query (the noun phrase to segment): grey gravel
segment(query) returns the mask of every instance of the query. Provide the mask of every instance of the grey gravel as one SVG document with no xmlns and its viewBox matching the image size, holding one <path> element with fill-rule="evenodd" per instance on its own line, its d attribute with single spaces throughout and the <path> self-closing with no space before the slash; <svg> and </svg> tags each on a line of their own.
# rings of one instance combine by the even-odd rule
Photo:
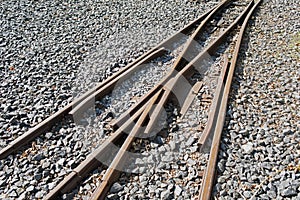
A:
<svg viewBox="0 0 300 200">
<path fill-rule="evenodd" d="M 175 188 L 174 194 L 177 196 L 181 196 L 180 195 L 182 191 L 182 188 L 180 186 L 176 185 Z"/>
<path fill-rule="evenodd" d="M 170 192 L 169 190 L 164 190 L 166 191 L 162 191 L 160 196 L 161 198 L 161 199 L 165 200 L 169 198 Z"/>
<path fill-rule="evenodd" d="M 252 153 L 253 149 L 253 144 L 250 142 L 249 142 L 241 146 L 241 147 L 244 151 L 247 155 L 248 154 Z"/>
<path fill-rule="evenodd" d="M 111 101 L 109 109 L 113 114 L 117 114 L 115 117 L 135 102 L 136 102 L 137 98 L 142 95 L 152 87 L 162 76 L 165 72 L 171 65 L 174 61 L 174 59 L 170 60 L 168 57 L 166 60 L 163 60 L 162 65 L 159 61 L 157 66 L 154 65 L 149 67 L 150 70 L 138 72 L 133 76 L 131 80 L 126 81 L 122 83 L 115 88 L 114 92 L 110 98 Z M 145 198 L 146 194 L 145 190 L 146 190 L 150 183 L 149 180 L 144 180 L 139 182 L 139 188 L 131 184 L 129 191 L 127 186 L 122 191 L 118 192 L 118 197 L 123 197 L 128 195 L 133 196 L 132 195 L 139 199 Z M 165 136 L 157 136 L 155 139 L 156 145 L 150 145 L 158 147 L 165 144 L 166 142 Z M 144 156 L 143 161 L 139 160 L 134 163 L 154 163 L 153 161 L 159 158 L 154 158 L 150 156 Z M 80 187 L 78 195 L 82 198 L 90 195 L 90 193 L 83 191 L 84 185 L 92 183 L 91 182 L 85 183 Z M 168 162 L 175 159 L 173 155 L 166 153 L 164 157 L 160 157 L 159 159 Z M 134 170 L 137 173 L 144 173 L 148 172 L 147 167 L 140 166 Z M 177 148 L 177 144 L 173 145 L 167 145 L 164 149 L 160 149 L 161 152 L 165 152 L 171 149 Z M 124 40 L 118 41 L 119 38 L 115 37 L 110 38 L 115 41 L 117 44 L 121 45 Z M 171 170 L 171 165 L 168 163 L 161 167 L 167 170 Z M 171 131 L 179 131 L 178 127 L 174 123 Z M 196 171 L 191 173 L 191 179 L 194 179 L 197 173 Z M 174 186 L 170 185 L 170 195 L 172 196 Z M 159 199 L 161 193 L 160 191 L 156 191 L 156 195 Z M 149 79 L 149 73 L 153 73 L 151 81 Z M 216 1 L 212 3 L 205 6 L 210 6 L 215 5 Z M 110 198 L 115 198 L 116 195 L 109 194 Z M 194 6 L 200 6 L 202 5 L 195 2 Z M 138 39 L 135 34 L 131 39 Z M 112 48 L 115 49 L 120 47 L 118 45 Z M 193 148 L 192 152 L 195 152 L 195 148 Z M 189 3 L 187 0 L 185 3 Z M 140 90 L 141 87 L 144 90 Z M 137 146 L 133 145 L 135 148 Z"/>
<path fill-rule="evenodd" d="M 110 189 L 110 193 L 116 193 L 122 190 L 124 188 L 117 182 L 115 183 L 114 183 Z"/>
<path fill-rule="evenodd" d="M 205 167 L 208 156 L 197 151 L 198 147 L 198 143 L 197 142 L 202 132 L 197 131 L 200 121 L 207 116 L 207 107 L 202 106 L 199 96 L 192 105 L 183 119 L 179 119 L 178 111 L 171 103 L 166 105 L 167 117 L 170 123 L 166 131 L 162 131 L 160 138 L 164 139 L 161 144 L 156 145 L 152 145 L 152 142 L 157 144 L 157 137 L 153 139 L 153 141 L 137 139 L 134 143 L 133 149 L 139 150 L 145 159 L 136 158 L 133 163 L 143 165 L 138 167 L 134 174 L 127 174 L 123 173 L 120 181 L 124 180 L 126 184 L 123 190 L 118 193 L 121 198 L 128 193 L 125 188 L 136 188 L 137 184 L 139 189 L 136 192 L 135 189 L 130 190 L 130 195 L 134 198 L 139 198 L 140 193 L 145 194 L 143 198 L 158 199 L 172 199 L 179 194 L 186 199 L 189 199 L 196 196 L 200 188 L 201 176 Z M 209 88 L 204 88 L 199 95 L 200 97 L 204 92 L 208 92 Z M 153 166 L 152 160 L 156 160 L 157 165 Z M 213 67 L 219 67 L 218 62 Z M 172 129 L 175 125 L 177 126 L 176 130 Z M 146 150 L 147 147 L 151 147 L 153 149 Z M 149 189 L 149 193 L 142 192 Z M 194 123 L 190 123 L 193 119 Z M 143 181 L 147 179 L 147 185 L 145 181 Z"/>
<path fill-rule="evenodd" d="M 281 192 L 281 196 L 284 197 L 292 197 L 297 195 L 299 193 L 293 188 L 288 188 L 286 189 Z"/>
</svg>

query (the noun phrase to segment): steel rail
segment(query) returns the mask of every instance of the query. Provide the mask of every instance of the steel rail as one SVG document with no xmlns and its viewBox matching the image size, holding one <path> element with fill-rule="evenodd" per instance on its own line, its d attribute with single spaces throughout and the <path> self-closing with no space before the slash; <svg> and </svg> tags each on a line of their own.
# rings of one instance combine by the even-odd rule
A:
<svg viewBox="0 0 300 200">
<path fill-rule="evenodd" d="M 97 188 L 93 194 L 91 199 L 104 199 L 106 194 L 113 182 L 117 179 L 118 175 L 118 171 L 121 167 L 122 160 L 125 154 L 125 151 L 129 149 L 129 145 L 133 142 L 134 137 L 137 135 L 137 131 L 140 130 L 140 127 L 144 121 L 146 116 L 148 116 L 151 109 L 154 104 L 157 100 L 160 93 L 156 93 L 154 97 L 151 98 L 147 104 L 147 108 L 143 112 L 141 117 L 126 140 L 119 152 L 116 156 L 113 162 L 110 166 L 103 179 L 101 185 Z M 163 91 L 162 95 L 159 101 L 150 117 L 150 119 L 147 125 L 145 130 L 145 134 L 149 134 L 155 126 L 156 121 L 158 120 L 158 116 L 160 116 L 164 106 L 169 97 L 171 93 L 174 89 L 177 84 L 182 82 L 178 81 L 182 76 L 182 70 L 177 75 L 168 82 L 160 91 Z M 202 87 L 202 82 L 198 82 L 197 86 L 198 90 Z M 173 69 L 178 66 L 179 61 L 174 65 Z M 191 43 L 185 48 L 187 49 L 190 47 Z M 178 60 L 182 59 L 181 56 Z M 198 27 L 197 30 L 201 30 Z M 197 34 L 193 34 L 194 36 Z"/>
<path fill-rule="evenodd" d="M 216 6 L 216 7 L 201 23 L 189 39 L 183 50 L 178 58 L 176 60 L 173 69 L 177 71 L 181 71 L 180 70 L 184 65 L 185 67 L 185 63 L 191 61 L 199 52 L 195 51 L 199 45 L 197 41 L 196 43 L 196 39 L 200 34 L 203 31 L 204 27 L 214 15 L 222 9 L 226 7 L 228 4 L 232 2 L 232 0 L 225 0 L 221 2 Z M 192 54 L 194 53 L 195 55 Z"/>
<path fill-rule="evenodd" d="M 103 160 L 107 160 L 111 155 L 115 153 L 110 151 L 112 146 L 111 145 L 115 143 L 126 131 L 131 129 L 134 125 L 134 121 L 141 115 L 143 111 L 146 107 L 144 104 L 132 117 L 131 115 L 131 120 L 126 121 L 120 128 L 116 131 L 102 144 L 81 163 L 67 176 L 54 188 L 48 193 L 44 199 L 56 199 L 60 195 L 70 191 L 84 178 L 93 170 L 99 166 Z"/>
<path fill-rule="evenodd" d="M 55 199 L 59 195 L 71 190 L 79 182 L 93 169 L 94 169 L 100 164 L 99 160 L 104 160 L 103 156 L 106 153 L 109 146 L 121 137 L 122 134 L 125 129 L 130 129 L 129 126 L 134 119 L 142 113 L 145 106 L 140 106 L 138 110 L 130 115 L 133 117 L 126 118 L 127 121 L 123 121 L 119 129 L 106 141 L 98 148 L 83 162 L 76 168 L 61 182 L 52 190 L 48 193 L 45 199 Z M 213 8 L 207 12 L 200 17 L 196 20 L 191 23 L 186 27 L 173 36 L 172 36 L 164 42 L 157 46 L 157 48 L 165 45 L 169 42 L 178 39 L 181 33 L 185 33 L 186 35 L 190 28 L 190 27 L 195 26 L 200 21 L 212 12 L 216 8 Z M 96 95 L 97 92 L 93 94 Z M 128 120 L 129 118 L 133 120 Z M 118 123 L 119 126 L 121 123 Z M 158 90 L 161 88 L 157 88 Z"/>
<path fill-rule="evenodd" d="M 113 165 L 111 165 L 106 177 L 101 184 L 92 195 L 92 199 L 104 199 L 105 195 L 108 190 L 110 185 L 112 184 L 115 179 L 117 175 L 117 168 L 120 168 L 119 164 L 122 157 L 120 158 L 119 159 L 118 155 L 123 155 L 125 151 L 121 150 L 115 158 L 116 162 L 115 161 Z M 194 62 L 196 62 L 204 56 L 207 51 L 211 51 L 210 47 L 215 47 L 215 45 L 211 44 L 206 51 L 197 56 L 193 61 L 186 66 L 178 73 L 174 74 L 174 72 L 171 72 L 171 75 L 176 76 L 169 82 L 171 85 L 171 89 L 166 90 L 166 91 L 167 92 L 163 93 L 161 100 L 160 98 L 160 102 L 162 101 L 163 103 L 167 99 L 170 92 L 175 85 L 179 83 L 178 80 L 187 72 L 194 66 Z M 214 41 L 218 42 L 220 41 L 220 37 L 223 39 L 231 29 L 237 25 L 240 21 L 247 13 L 251 7 L 251 2 L 249 5 L 233 24 L 221 34 L 222 35 Z M 150 98 L 146 102 L 146 104 L 150 106 L 154 104 L 149 103 L 149 101 L 154 102 L 158 99 L 157 98 L 158 93 L 153 93 L 154 96 Z M 144 111 L 145 115 L 148 115 L 149 110 L 151 109 L 147 109 L 147 111 Z M 160 85 L 157 85 L 158 88 L 164 86 Z M 159 109 L 163 106 L 158 106 Z"/>
<path fill-rule="evenodd" d="M 115 158 L 108 171 L 107 171 L 102 183 L 96 190 L 93 194 L 91 199 L 104 199 L 106 194 L 114 180 L 116 180 L 118 170 L 116 169 L 120 168 L 120 164 L 124 158 L 125 152 L 130 147 L 131 143 L 136 135 L 138 130 L 140 130 L 140 126 L 144 121 L 146 116 L 148 116 L 148 112 L 150 112 L 151 108 L 151 107 L 157 99 L 159 93 L 155 93 L 154 97 L 150 98 L 152 103 L 148 103 L 147 109 L 143 111 L 142 117 L 139 119 L 137 125 L 136 125 L 131 133 L 133 137 L 128 137 L 123 145 L 121 150 L 119 152 Z M 172 89 L 178 81 L 177 80 L 186 72 L 190 69 L 189 65 L 185 67 L 184 67 L 182 71 L 181 71 L 175 75 L 174 79 L 171 84 L 171 89 L 167 89 L 163 95 L 159 102 L 160 106 L 156 107 L 158 108 L 157 112 L 153 112 L 156 114 L 154 115 L 159 115 L 160 112 L 163 105 L 168 98 L 169 95 Z M 248 9 L 246 9 L 242 16 L 243 16 L 247 13 Z M 246 8 L 250 8 L 250 4 L 249 6 Z M 158 116 L 155 116 L 155 120 L 156 118 Z M 198 58 L 202 58 L 201 56 Z M 171 72 L 171 74 L 175 74 L 173 73 Z"/>
<path fill-rule="evenodd" d="M 14 140 L 7 146 L 0 150 L 0 159 L 2 159 L 20 148 L 35 138 L 40 135 L 45 131 L 50 129 L 53 125 L 61 120 L 65 116 L 69 114 L 73 107 L 81 101 L 87 102 L 86 99 L 89 99 L 90 95 L 92 95 L 94 91 L 90 89 L 88 92 L 78 99 L 72 102 L 65 107 L 61 110 L 57 112 L 50 116 L 40 123 L 31 129 L 30 129 L 25 133 Z M 163 48 L 159 48 L 161 49 L 156 50 L 151 53 L 142 56 L 131 64 L 123 71 L 118 73 L 114 76 L 108 79 L 101 83 L 99 87 L 101 87 L 102 95 L 104 95 L 113 89 L 114 84 L 120 79 L 122 75 L 127 75 L 126 72 L 131 70 L 149 61 L 166 53 L 167 51 Z"/>
<path fill-rule="evenodd" d="M 209 13 L 206 13 L 200 17 L 203 20 L 192 35 L 189 39 L 185 49 L 177 59 L 175 65 L 174 65 L 172 70 L 178 71 L 180 65 L 182 65 L 185 58 L 189 56 L 186 52 L 191 52 L 191 47 L 194 41 L 195 37 L 199 35 L 202 30 L 203 32 L 203 28 L 208 22 L 212 17 L 215 14 L 222 8 L 228 4 L 232 0 L 225 0 L 217 5 L 216 7 L 209 11 Z M 88 102 L 92 102 L 96 99 L 98 99 L 104 95 L 103 89 L 101 88 L 92 95 L 83 101 L 72 110 L 69 114 L 73 115 L 77 113 L 83 113 L 83 111 L 91 104 Z M 162 47 L 164 46 L 162 45 L 157 45 Z M 128 113 L 123 114 L 127 116 Z M 204 15 L 206 15 L 205 16 L 204 20 L 203 17 Z M 132 71 L 134 70 L 131 70 L 128 74 Z M 176 40 L 180 40 L 179 38 Z"/>
<path fill-rule="evenodd" d="M 89 96 L 85 101 L 83 101 L 73 109 L 70 113 L 71 114 L 73 114 L 84 111 L 88 105 L 89 104 L 88 102 L 99 98 L 104 95 L 102 94 L 102 89 L 97 90 L 94 94 Z M 204 14 L 197 20 L 198 22 L 202 21 L 201 24 L 197 28 L 196 33 L 195 31 L 192 37 L 193 39 L 195 36 L 194 34 L 197 33 L 198 35 L 198 31 L 202 30 L 202 28 L 204 24 L 203 22 L 207 23 L 207 18 L 209 17 L 218 10 L 219 10 L 220 5 L 215 8 Z M 170 44 L 170 48 L 165 47 L 164 44 L 164 43 L 160 44 L 159 43 L 158 47 L 168 49 L 169 51 L 173 51 L 174 49 L 175 48 L 171 45 Z M 175 38 L 181 36 L 178 34 L 176 34 L 176 36 L 171 37 L 175 39 L 179 42 L 180 38 Z M 225 4 L 228 0 L 221 4 L 221 5 Z M 144 63 L 141 63 L 139 67 L 141 67 L 141 65 Z M 186 35 L 182 35 L 181 37 L 185 36 Z M 183 31 L 179 32 L 182 33 Z M 172 39 L 168 40 L 171 41 Z M 138 67 L 136 68 L 137 70 L 138 68 Z M 130 74 L 130 72 L 127 73 Z M 133 71 L 132 69 L 131 72 Z M 203 21 L 201 20 L 205 20 Z"/>
<path fill-rule="evenodd" d="M 91 200 L 100 199 L 105 199 L 105 196 L 109 189 L 113 183 L 115 181 L 118 179 L 120 171 L 119 171 L 123 166 L 126 159 L 127 153 L 138 133 L 141 129 L 145 121 L 148 114 L 158 98 L 160 93 L 157 93 L 151 100 L 147 105 L 145 109 L 142 113 L 137 122 L 134 126 L 130 133 L 127 137 L 125 141 L 106 172 L 99 187 L 98 186 L 91 196 Z"/>
<path fill-rule="evenodd" d="M 224 90 L 224 84 L 226 77 L 227 74 L 226 73 L 228 69 L 229 65 L 228 57 L 225 54 L 224 62 L 223 60 L 222 70 L 218 81 L 213 100 L 213 104 L 210 106 L 210 110 L 207 123 L 203 132 L 200 138 L 199 142 L 202 146 L 201 145 L 201 150 L 203 153 L 204 147 L 208 146 L 205 143 L 207 142 L 208 138 L 208 136 L 210 136 L 214 130 L 217 119 L 217 114 L 219 110 L 220 106 L 220 102 L 222 98 L 223 88 Z"/>
<path fill-rule="evenodd" d="M 191 70 L 197 71 L 204 70 L 199 68 L 203 67 L 203 61 L 211 57 L 215 52 L 219 44 L 223 42 L 231 30 L 237 26 L 240 21 L 244 18 L 251 7 L 251 2 L 247 7 L 236 19 L 230 26 L 226 29 L 211 43 L 190 62 L 182 69 L 179 71 L 172 70 L 154 87 L 145 95 L 133 106 L 128 109 L 127 111 L 120 115 L 120 117 L 112 122 L 111 125 L 113 128 L 117 128 L 119 124 L 123 124 L 128 118 L 150 99 L 154 96 L 157 91 L 168 83 L 172 78 L 177 76 L 179 73 L 181 77 L 182 76 L 187 77 Z"/>
<path fill-rule="evenodd" d="M 180 70 L 185 64 L 184 60 L 186 60 L 188 56 L 190 60 L 191 59 L 193 58 L 186 52 L 189 52 L 194 51 L 190 49 L 196 44 L 195 38 L 203 31 L 203 27 L 207 24 L 214 14 L 216 14 L 219 10 L 227 5 L 232 0 L 225 0 L 218 4 L 205 18 L 197 28 L 190 38 L 188 40 L 187 44 L 184 49 L 176 60 L 174 65 L 173 66 L 171 71 L 167 77 L 172 75 L 170 74 L 175 73 L 177 72 L 175 71 L 180 71 Z M 112 127 L 116 128 L 118 124 L 122 124 L 127 118 L 129 116 L 136 110 L 136 108 L 132 108 L 132 109 L 122 114 L 120 119 L 111 123 Z M 158 86 L 154 88 L 153 88 L 145 98 L 141 100 L 141 104 L 145 103 L 147 101 L 154 95 L 155 91 L 157 92 L 159 90 Z M 166 84 L 167 80 L 164 81 L 157 85 L 161 85 Z M 161 104 L 157 105 L 161 107 Z M 154 111 L 157 112 L 157 111 L 158 110 Z M 147 132 L 149 131 L 148 129 Z"/>
<path fill-rule="evenodd" d="M 150 92 L 151 96 L 149 94 L 143 97 L 141 101 L 136 105 L 130 108 L 129 112 L 124 118 L 124 114 L 115 121 L 117 121 L 116 125 L 121 126 L 112 134 L 110 138 L 106 141 L 99 147 L 83 162 L 69 175 L 56 187 L 47 195 L 45 199 L 55 199 L 59 195 L 71 190 L 75 185 L 93 169 L 94 169 L 100 164 L 99 160 L 104 160 L 103 156 L 107 153 L 107 150 L 111 143 L 114 143 L 117 139 L 121 137 L 121 135 L 125 128 L 127 128 L 132 121 L 128 119 L 135 119 L 139 114 L 143 112 L 143 108 L 152 97 L 161 89 L 164 82 L 155 86 Z M 196 62 L 195 58 L 191 63 Z M 173 75 L 174 72 L 169 75 Z M 128 112 L 128 111 L 124 113 L 126 114 Z"/>
<path fill-rule="evenodd" d="M 0 150 L 0 159 L 3 159 L 12 153 L 16 151 L 26 144 L 31 141 L 35 138 L 51 128 L 54 124 L 60 121 L 64 116 L 68 115 L 70 111 L 84 100 L 92 95 L 97 97 L 97 91 L 99 94 L 99 91 L 113 80 L 120 76 L 128 70 L 132 68 L 143 59 L 159 49 L 164 47 L 171 50 L 174 49 L 173 45 L 174 41 L 177 41 L 183 38 L 184 35 L 186 35 L 198 24 L 214 10 L 216 6 L 206 12 L 198 18 L 190 23 L 185 27 L 156 46 L 149 51 L 144 54 L 110 77 L 98 84 L 93 88 L 89 90 L 81 96 L 70 103 L 60 110 L 56 112 L 47 118 L 37 125 L 30 129 L 21 136 L 20 136 L 7 145 L 7 146 Z"/>
<path fill-rule="evenodd" d="M 185 66 L 187 62 L 191 61 L 199 52 L 197 52 L 197 47 L 196 47 L 198 44 L 195 40 L 197 36 L 199 36 L 204 27 L 215 14 L 232 2 L 230 0 L 226 0 L 221 2 L 220 2 L 216 8 L 203 20 L 189 39 L 185 47 L 176 60 L 175 63 L 172 68 L 172 71 L 178 72 Z M 174 81 L 169 81 L 164 87 L 164 95 L 156 106 L 152 114 L 151 115 L 150 121 L 147 126 L 145 132 L 145 134 L 150 134 L 156 126 L 158 118 L 161 114 L 163 110 L 163 107 L 166 103 L 169 98 L 169 97 L 174 89 L 175 85 L 178 80 L 172 80 Z M 191 53 L 192 52 L 196 55 L 192 55 Z M 188 86 L 184 88 L 188 89 Z M 186 81 L 182 82 L 180 83 L 186 83 L 184 82 Z M 202 85 L 198 88 L 200 89 Z M 167 87 L 168 85 L 169 83 L 169 87 Z"/>
<path fill-rule="evenodd" d="M 218 120 L 216 124 L 209 159 L 202 187 L 201 186 L 200 199 L 203 200 L 210 200 L 213 187 L 214 180 L 217 160 L 222 131 L 225 119 L 228 100 L 231 85 L 236 64 L 237 63 L 238 55 L 242 41 L 242 38 L 247 25 L 250 18 L 252 14 L 257 7 L 262 1 L 258 0 L 255 4 L 251 9 L 244 20 L 241 28 L 239 34 L 229 68 L 227 75 L 223 93 L 222 95 L 222 99 L 220 107 L 218 114 Z M 253 5 L 253 0 L 252 3 Z"/>
<path fill-rule="evenodd" d="M 91 95 L 85 99 L 70 111 L 69 114 L 75 116 L 80 117 L 83 115 L 84 111 L 88 109 L 91 105 L 91 104 L 94 105 L 95 100 L 103 97 L 112 91 L 117 83 L 126 79 L 136 70 L 140 68 L 145 64 L 154 59 L 167 53 L 167 51 L 165 48 L 161 47 L 160 49 L 155 51 L 136 64 L 135 66 L 123 73 L 115 79 L 111 80 L 108 84 L 105 85 L 96 92 Z"/>
<path fill-rule="evenodd" d="M 187 98 L 183 104 L 180 111 L 181 117 L 181 119 L 184 118 L 184 117 L 188 110 L 194 99 L 195 98 L 202 87 L 203 86 L 203 82 L 201 81 L 196 82 L 195 84 L 190 91 L 187 97 Z"/>
<path fill-rule="evenodd" d="M 181 101 L 184 97 L 184 99 L 188 99 L 190 91 L 192 91 L 193 87 L 187 82 L 186 77 L 182 76 L 182 72 L 180 72 L 175 76 L 177 77 L 172 78 L 163 88 L 165 92 L 159 102 L 154 109 L 153 113 L 151 113 L 151 115 L 150 120 L 145 130 L 145 134 L 150 134 L 155 130 L 153 129 L 158 127 L 157 122 L 160 116 L 164 109 L 164 106 L 172 93 L 172 92 L 175 93 L 177 100 Z M 197 86 L 199 90 L 202 86 L 202 82 L 200 82 Z"/>
</svg>

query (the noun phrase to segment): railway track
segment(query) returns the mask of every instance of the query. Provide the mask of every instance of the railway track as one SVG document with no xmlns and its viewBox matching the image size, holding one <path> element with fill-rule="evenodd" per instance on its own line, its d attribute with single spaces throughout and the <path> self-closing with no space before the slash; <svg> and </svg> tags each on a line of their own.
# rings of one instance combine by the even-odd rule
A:
<svg viewBox="0 0 300 200">
<path fill-rule="evenodd" d="M 86 150 L 87 157 L 81 156 L 76 157 L 76 162 L 67 162 L 61 159 L 57 161 L 60 165 L 72 165 L 77 166 L 70 170 L 63 172 L 59 179 L 59 183 L 52 187 L 44 199 L 55 199 L 69 193 L 94 171 L 96 175 L 93 181 L 97 181 L 96 188 L 91 195 L 91 199 L 105 199 L 111 187 L 119 178 L 125 175 L 121 172 L 132 173 L 137 173 L 135 164 L 137 158 L 127 152 L 132 152 L 133 143 L 137 144 L 139 139 L 142 146 L 147 146 L 153 139 L 157 139 L 157 134 L 169 126 L 160 122 L 172 117 L 166 108 L 171 103 L 173 108 L 179 109 L 178 116 L 184 118 L 196 97 L 200 97 L 208 102 L 209 114 L 204 126 L 197 129 L 201 134 L 198 142 L 201 152 L 209 152 L 209 158 L 204 170 L 198 171 L 196 176 L 198 183 L 201 187 L 196 196 L 201 199 L 210 199 L 213 185 L 220 139 L 224 122 L 227 104 L 232 78 L 243 36 L 248 21 L 255 9 L 261 1 L 250 1 L 246 4 L 227 0 L 222 2 L 204 14 L 184 28 L 140 57 L 130 64 L 86 93 L 21 136 L 0 151 L 0 159 L 10 158 L 13 153 L 22 150 L 22 156 L 26 157 L 26 145 L 37 138 L 50 137 L 48 133 L 56 127 L 64 127 L 64 121 L 74 123 L 74 119 L 82 119 L 90 108 L 97 103 L 96 107 L 100 109 L 106 109 L 101 102 L 106 96 L 111 94 L 119 83 L 125 81 L 134 73 L 147 64 L 160 62 L 169 56 L 174 57 L 172 65 L 167 73 L 162 77 L 160 82 L 146 92 L 137 101 L 133 101 L 132 106 L 115 119 L 103 115 L 101 120 L 106 121 L 105 125 L 111 127 L 100 144 L 95 144 L 94 147 Z M 211 73 L 212 65 L 218 59 L 219 64 L 215 71 L 217 75 L 217 81 L 213 89 L 213 98 L 205 98 L 203 94 L 199 95 L 199 91 L 206 87 L 207 82 L 203 79 L 204 74 Z M 75 143 L 69 151 L 76 155 L 76 147 L 83 144 Z M 63 139 L 68 138 L 68 130 L 59 131 Z M 35 149 L 36 143 L 32 143 L 31 149 Z M 70 145 L 67 140 L 63 140 L 66 146 Z M 62 139 L 59 137 L 54 137 L 52 141 Z M 235 15 L 229 14 L 235 9 Z M 36 151 L 42 151 L 41 147 Z"/>
</svg>

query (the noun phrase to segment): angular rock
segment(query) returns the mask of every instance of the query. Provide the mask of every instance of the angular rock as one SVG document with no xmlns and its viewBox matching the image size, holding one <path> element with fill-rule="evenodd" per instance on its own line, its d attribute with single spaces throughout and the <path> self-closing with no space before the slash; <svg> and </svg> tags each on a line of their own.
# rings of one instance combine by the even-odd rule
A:
<svg viewBox="0 0 300 200">
<path fill-rule="evenodd" d="M 290 197 L 297 196 L 298 192 L 293 188 L 290 187 L 285 189 L 281 192 L 281 196 L 284 197 Z"/>
<path fill-rule="evenodd" d="M 160 195 L 160 198 L 163 200 L 164 200 L 168 199 L 170 195 L 170 191 L 168 190 L 164 190 L 166 191 L 162 191 Z"/>
<path fill-rule="evenodd" d="M 180 196 L 181 192 L 182 192 L 182 188 L 180 186 L 176 185 L 175 188 L 174 193 L 176 196 Z"/>
<path fill-rule="evenodd" d="M 252 153 L 253 149 L 253 143 L 252 142 L 248 142 L 248 143 L 241 146 L 241 147 L 244 151 L 244 152 L 248 154 Z"/>
<path fill-rule="evenodd" d="M 111 186 L 110 191 L 110 193 L 117 193 L 123 189 L 123 185 L 122 187 L 118 182 L 116 182 Z"/>
</svg>

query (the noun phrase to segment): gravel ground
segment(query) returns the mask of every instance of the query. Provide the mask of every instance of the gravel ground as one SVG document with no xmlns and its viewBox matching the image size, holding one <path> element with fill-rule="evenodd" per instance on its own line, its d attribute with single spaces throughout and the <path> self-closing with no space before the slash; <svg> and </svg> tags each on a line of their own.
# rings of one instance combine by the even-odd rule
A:
<svg viewBox="0 0 300 200">
<path fill-rule="evenodd" d="M 262 3 L 256 15 L 255 19 L 251 21 L 251 26 L 247 31 L 246 41 L 247 45 L 242 48 L 243 55 L 237 67 L 233 84 L 227 117 L 226 125 L 224 129 L 219 157 L 217 182 L 215 186 L 215 199 L 300 199 L 300 115 L 299 111 L 300 103 L 300 78 L 300 56 L 299 49 L 300 40 L 299 7 L 299 1 L 280 1 L 270 0 Z"/>
<path fill-rule="evenodd" d="M 0 40 L 0 50 L 1 60 L 0 69 L 3 75 L 1 79 L 0 114 L 0 148 L 5 146 L 15 138 L 67 104 L 73 98 L 113 73 L 174 32 L 218 2 L 200 2 L 183 1 L 110 1 L 84 2 L 36 1 L 22 1 L 18 2 L 2 1 L 0 15 L 2 20 Z M 81 141 L 80 134 L 94 130 L 76 126 L 71 119 L 66 118 L 51 130 L 33 142 L 30 146 L 16 155 L 0 161 L 0 198 L 25 198 L 36 199 L 40 198 L 53 187 L 84 158 L 87 151 Z M 96 103 L 98 114 L 104 122 L 100 127 L 105 127 L 109 113 L 103 112 L 110 103 L 110 99 L 105 99 Z M 76 149 L 81 149 L 81 153 L 76 153 Z"/>
</svg>

